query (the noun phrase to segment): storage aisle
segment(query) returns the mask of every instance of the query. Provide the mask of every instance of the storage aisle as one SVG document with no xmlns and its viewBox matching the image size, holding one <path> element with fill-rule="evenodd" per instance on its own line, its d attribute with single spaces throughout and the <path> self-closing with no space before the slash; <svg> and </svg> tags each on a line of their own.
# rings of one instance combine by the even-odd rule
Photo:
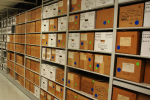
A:
<svg viewBox="0 0 150 100">
<path fill-rule="evenodd" d="M 0 75 L 0 100 L 32 100 L 28 97 L 14 85 L 5 77 L 1 74 Z"/>
</svg>

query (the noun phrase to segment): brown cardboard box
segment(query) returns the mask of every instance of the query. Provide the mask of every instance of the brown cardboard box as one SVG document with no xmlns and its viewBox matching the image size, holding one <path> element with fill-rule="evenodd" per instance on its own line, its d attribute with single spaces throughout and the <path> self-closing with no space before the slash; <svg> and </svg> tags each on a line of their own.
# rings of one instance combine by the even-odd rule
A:
<svg viewBox="0 0 150 100">
<path fill-rule="evenodd" d="M 59 15 L 67 13 L 67 0 L 62 0 L 58 1 L 58 15 Z"/>
<path fill-rule="evenodd" d="M 47 46 L 48 46 L 48 34 L 42 34 L 42 45 Z"/>
<path fill-rule="evenodd" d="M 36 9 L 36 19 L 41 19 L 41 10 L 42 12 L 41 8 L 37 8 L 39 9 Z"/>
<path fill-rule="evenodd" d="M 144 83 L 146 83 L 150 84 L 150 73 L 149 75 L 150 71 L 150 60 L 146 60 L 145 72 L 144 79 Z"/>
<path fill-rule="evenodd" d="M 86 53 L 80 52 L 80 68 L 92 71 L 95 69 L 93 69 L 94 67 L 94 54 L 88 53 Z"/>
<path fill-rule="evenodd" d="M 30 69 L 34 71 L 35 71 L 36 65 L 35 61 L 31 60 L 31 65 Z"/>
<path fill-rule="evenodd" d="M 105 28 L 113 28 L 114 12 L 114 8 L 108 8 L 110 9 L 105 9 L 99 10 L 97 11 L 96 24 L 96 29 Z"/>
<path fill-rule="evenodd" d="M 110 66 L 111 62 L 111 56 L 98 54 L 95 54 L 94 67 L 94 72 L 100 73 L 101 74 L 110 75 L 110 68 L 111 64 Z"/>
<path fill-rule="evenodd" d="M 11 59 L 10 60 L 14 61 L 14 53 L 11 53 Z"/>
<path fill-rule="evenodd" d="M 21 38 L 22 42 L 20 43 L 25 43 L 25 35 L 21 35 L 22 40 Z"/>
<path fill-rule="evenodd" d="M 34 74 L 35 78 L 34 80 L 35 84 L 39 86 L 39 78 L 40 78 L 38 74 Z"/>
<path fill-rule="evenodd" d="M 127 98 L 129 100 L 136 100 L 137 96 L 137 94 L 135 93 L 130 92 L 125 90 L 114 87 L 113 88 L 113 95 L 112 100 L 118 100 L 119 97 L 120 99 L 121 100 L 125 98 Z"/>
<path fill-rule="evenodd" d="M 18 39 L 18 35 L 15 35 L 15 41 L 17 44 L 19 40 Z"/>
<path fill-rule="evenodd" d="M 78 74 L 70 72 L 68 72 L 67 76 L 68 74 L 67 79 L 67 86 L 74 89 L 79 90 L 80 90 L 81 86 L 81 82 L 80 84 L 81 80 L 81 76 Z"/>
<path fill-rule="evenodd" d="M 21 43 L 22 39 L 21 41 L 21 35 L 18 35 L 18 43 Z"/>
<path fill-rule="evenodd" d="M 48 91 L 54 95 L 55 95 L 56 91 L 56 83 L 52 82 L 53 81 L 48 81 Z M 62 95 L 63 95 L 63 94 L 62 93 Z"/>
<path fill-rule="evenodd" d="M 10 43 L 7 43 L 7 49 L 10 50 Z"/>
<path fill-rule="evenodd" d="M 78 94 L 77 100 L 91 100 L 87 98 L 86 98 L 83 96 Z"/>
<path fill-rule="evenodd" d="M 89 94 L 93 95 L 94 81 L 93 79 L 86 77 L 82 76 L 81 79 L 81 91 L 85 92 Z"/>
<path fill-rule="evenodd" d="M 40 63 L 38 62 L 35 63 L 36 65 L 35 71 L 39 73 L 40 71 Z"/>
<path fill-rule="evenodd" d="M 41 21 L 36 21 L 36 32 L 41 32 Z"/>
<path fill-rule="evenodd" d="M 80 30 L 80 14 L 76 14 L 74 15 L 70 15 L 69 18 L 69 30 Z"/>
<path fill-rule="evenodd" d="M 34 83 L 34 77 L 35 77 L 34 73 L 30 71 L 30 81 Z"/>
<path fill-rule="evenodd" d="M 16 16 L 16 24 L 20 23 L 19 22 L 19 16 Z"/>
<path fill-rule="evenodd" d="M 15 29 L 15 33 L 19 33 L 18 30 L 18 25 L 16 25 Z"/>
<path fill-rule="evenodd" d="M 25 21 L 26 15 L 25 17 L 26 13 L 24 13 L 23 15 L 22 13 L 22 17 L 21 21 L 22 19 L 21 23 L 24 23 Z"/>
<path fill-rule="evenodd" d="M 55 19 L 50 19 L 49 22 L 49 31 L 58 31 L 58 18 L 53 18 Z"/>
<path fill-rule="evenodd" d="M 80 58 L 79 60 L 80 56 L 80 53 L 79 52 L 69 51 L 68 52 L 68 65 L 71 66 L 76 67 L 80 67 Z"/>
<path fill-rule="evenodd" d="M 26 33 L 30 33 L 31 31 L 31 23 L 27 23 L 26 26 Z"/>
<path fill-rule="evenodd" d="M 35 56 L 35 46 L 31 46 L 31 56 Z"/>
<path fill-rule="evenodd" d="M 15 64 L 15 71 L 18 72 L 18 66 L 19 65 Z M 9 65 L 8 67 L 10 68 Z"/>
<path fill-rule="evenodd" d="M 49 94 L 47 94 L 47 100 L 54 100 L 54 97 Z"/>
<path fill-rule="evenodd" d="M 20 65 L 24 65 L 24 56 L 20 56 Z"/>
<path fill-rule="evenodd" d="M 92 33 L 81 33 L 80 36 L 81 34 L 80 41 L 80 49 L 91 50 L 95 49 L 94 48 L 94 39 L 95 35 L 94 32 L 90 32 Z"/>
<path fill-rule="evenodd" d="M 30 87 L 29 85 L 29 81 L 27 80 L 25 80 L 26 84 L 25 82 L 25 87 L 28 91 Z"/>
<path fill-rule="evenodd" d="M 139 3 L 141 4 L 137 4 L 121 7 L 120 6 L 119 21 L 119 27 L 143 27 L 143 22 L 144 8 L 144 3 Z"/>
<path fill-rule="evenodd" d="M 34 95 L 34 84 L 30 83 L 30 90 Z"/>
<path fill-rule="evenodd" d="M 63 87 L 59 85 L 56 84 L 56 91 L 55 96 L 62 100 L 63 100 Z"/>
<path fill-rule="evenodd" d="M 141 32 L 135 31 L 130 31 L 128 32 L 117 32 L 116 47 L 116 52 L 120 53 L 124 53 L 138 55 L 140 54 L 140 49 L 141 45 L 138 44 L 141 44 Z"/>
<path fill-rule="evenodd" d="M 31 39 L 32 41 L 31 36 L 30 34 L 26 34 L 26 43 L 31 44 Z"/>
<path fill-rule="evenodd" d="M 26 73 L 25 77 L 30 80 L 30 71 L 26 69 Z"/>
<path fill-rule="evenodd" d="M 137 100 L 150 100 L 150 96 L 145 95 L 138 93 Z"/>
<path fill-rule="evenodd" d="M 40 46 L 35 46 L 35 57 L 40 58 Z"/>
<path fill-rule="evenodd" d="M 45 50 L 46 56 L 46 60 L 50 60 L 51 58 L 51 48 L 46 48 L 46 52 Z M 43 58 L 44 56 L 44 51 L 43 53 Z"/>
<path fill-rule="evenodd" d="M 16 55 L 16 63 L 19 63 L 19 55 Z"/>
<path fill-rule="evenodd" d="M 31 55 L 31 47 L 32 46 L 28 45 L 26 47 L 26 53 L 27 55 Z"/>
<path fill-rule="evenodd" d="M 31 34 L 31 38 L 30 43 L 32 44 L 36 44 L 36 34 Z"/>
<path fill-rule="evenodd" d="M 41 35 L 42 34 L 36 34 L 36 43 L 34 44 L 40 45 Z"/>
<path fill-rule="evenodd" d="M 58 68 L 56 70 L 56 82 L 63 84 L 64 84 L 64 69 Z"/>
<path fill-rule="evenodd" d="M 109 82 L 97 81 L 96 82 L 95 80 L 94 85 L 93 97 L 100 100 L 108 100 L 108 94 L 109 86 Z"/>
<path fill-rule="evenodd" d="M 31 23 L 30 32 L 35 32 L 35 22 L 33 22 Z"/>
<path fill-rule="evenodd" d="M 81 0 L 71 0 L 71 4 L 70 11 L 72 12 L 81 10 Z"/>
<path fill-rule="evenodd" d="M 22 15 L 19 15 L 19 23 L 22 23 Z"/>
<path fill-rule="evenodd" d="M 66 33 L 58 33 L 57 37 L 58 35 L 57 41 L 58 39 L 57 46 L 60 47 L 64 47 L 65 49 L 66 45 Z"/>
<path fill-rule="evenodd" d="M 55 61 L 56 59 L 56 49 L 50 49 L 52 50 L 51 61 Z"/>
<path fill-rule="evenodd" d="M 21 33 L 25 33 L 25 24 L 21 25 L 22 30 L 21 28 Z"/>
<path fill-rule="evenodd" d="M 68 89 L 67 90 L 67 99 L 65 100 L 77 100 L 78 96 L 78 94 Z"/>
<path fill-rule="evenodd" d="M 31 21 L 31 11 L 27 12 L 27 22 L 30 21 Z"/>
<path fill-rule="evenodd" d="M 21 33 L 22 33 L 22 25 L 19 25 L 18 28 L 18 32 Z"/>
<path fill-rule="evenodd" d="M 31 13 L 31 20 L 36 20 L 36 10 L 32 10 Z"/>
<path fill-rule="evenodd" d="M 144 78 L 144 72 L 145 62 L 142 60 L 134 59 L 124 58 L 118 57 L 117 60 L 116 75 L 116 77 L 132 81 L 137 82 L 139 83 L 145 81 L 143 80 Z"/>
<path fill-rule="evenodd" d="M 47 100 L 47 93 L 45 91 L 41 90 L 40 95 L 40 100 Z"/>
<path fill-rule="evenodd" d="M 9 61 L 11 57 L 10 52 L 7 52 L 7 58 Z"/>
</svg>

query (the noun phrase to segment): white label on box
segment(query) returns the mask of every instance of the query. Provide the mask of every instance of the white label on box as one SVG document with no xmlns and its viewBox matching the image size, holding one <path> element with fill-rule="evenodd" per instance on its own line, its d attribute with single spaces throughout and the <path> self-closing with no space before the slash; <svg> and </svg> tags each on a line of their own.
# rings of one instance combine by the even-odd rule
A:
<svg viewBox="0 0 150 100">
<path fill-rule="evenodd" d="M 56 85 L 56 91 L 60 92 L 60 86 Z"/>
<path fill-rule="evenodd" d="M 87 34 L 81 34 L 81 40 L 86 41 L 87 39 Z"/>
<path fill-rule="evenodd" d="M 62 34 L 58 34 L 58 40 L 62 40 Z"/>
<path fill-rule="evenodd" d="M 150 1 L 146 2 L 145 3 L 145 8 L 144 21 L 144 26 L 143 24 L 144 27 L 149 26 L 150 26 L 150 19 L 149 21 L 150 15 Z"/>
<path fill-rule="evenodd" d="M 99 63 L 103 63 L 103 56 L 97 55 L 95 55 L 95 62 Z"/>
<path fill-rule="evenodd" d="M 77 0 L 71 0 L 73 1 L 70 3 L 75 4 L 77 3 Z"/>
<path fill-rule="evenodd" d="M 74 52 L 69 52 L 69 58 L 74 58 Z"/>
<path fill-rule="evenodd" d="M 69 33 L 68 47 L 69 48 L 79 49 L 80 45 L 80 33 Z"/>
<path fill-rule="evenodd" d="M 54 19 L 50 19 L 50 25 L 54 25 Z"/>
<path fill-rule="evenodd" d="M 41 89 L 41 95 L 44 95 L 44 93 Z"/>
<path fill-rule="evenodd" d="M 131 46 L 131 37 L 120 37 L 120 46 Z"/>
<path fill-rule="evenodd" d="M 81 10 L 85 10 L 93 8 L 97 5 L 95 4 L 96 2 L 95 1 L 97 0 L 81 0 Z"/>
<path fill-rule="evenodd" d="M 50 81 L 49 81 L 49 86 L 53 87 L 52 86 L 52 82 Z"/>
<path fill-rule="evenodd" d="M 56 49 L 52 49 L 52 54 L 56 54 Z"/>
<path fill-rule="evenodd" d="M 130 63 L 123 63 L 122 66 L 122 71 L 133 73 L 134 73 L 134 64 Z"/>
<path fill-rule="evenodd" d="M 47 98 L 50 100 L 51 100 L 51 96 L 49 95 L 47 95 Z"/>
<path fill-rule="evenodd" d="M 80 53 L 80 59 L 82 60 L 86 60 L 86 55 L 84 53 Z"/>
<path fill-rule="evenodd" d="M 117 100 L 130 100 L 129 97 L 128 97 L 118 94 L 118 96 Z"/>
<path fill-rule="evenodd" d="M 69 80 L 73 80 L 73 74 L 69 73 L 68 74 L 68 78 Z"/>
<path fill-rule="evenodd" d="M 74 22 L 74 15 L 70 15 L 72 16 L 69 16 L 69 22 Z"/>
<path fill-rule="evenodd" d="M 43 33 L 42 35 L 42 39 L 46 39 L 46 37 Z"/>
<path fill-rule="evenodd" d="M 58 7 L 63 7 L 63 1 L 59 1 L 58 3 Z"/>
<path fill-rule="evenodd" d="M 107 5 L 115 3 L 114 2 L 114 0 L 96 0 L 96 7 Z"/>
</svg>

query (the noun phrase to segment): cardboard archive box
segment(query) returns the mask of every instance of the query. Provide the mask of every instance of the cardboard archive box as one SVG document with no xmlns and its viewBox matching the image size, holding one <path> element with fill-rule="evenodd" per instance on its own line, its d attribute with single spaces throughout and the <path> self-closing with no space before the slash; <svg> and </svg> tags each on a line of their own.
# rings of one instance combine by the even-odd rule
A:
<svg viewBox="0 0 150 100">
<path fill-rule="evenodd" d="M 64 84 L 64 69 L 58 68 L 56 70 L 56 82 L 58 82 L 62 84 Z"/>
<path fill-rule="evenodd" d="M 40 100 L 47 100 L 47 93 L 41 89 L 40 92 Z"/>
<path fill-rule="evenodd" d="M 144 79 L 144 83 L 146 83 L 150 84 L 150 73 L 149 75 L 150 71 L 150 60 L 146 60 L 145 72 Z"/>
<path fill-rule="evenodd" d="M 83 69 L 89 70 L 91 71 L 95 70 L 93 69 L 94 67 L 94 54 L 90 53 L 88 53 L 80 52 L 80 68 Z"/>
<path fill-rule="evenodd" d="M 130 31 L 128 32 L 117 32 L 116 47 L 116 52 L 119 53 L 124 53 L 138 55 L 140 54 L 140 45 L 138 44 L 141 44 L 141 33 L 137 31 Z"/>
<path fill-rule="evenodd" d="M 68 44 L 68 48 L 70 48 L 79 49 L 80 47 L 80 33 L 69 33 Z"/>
<path fill-rule="evenodd" d="M 42 9 L 41 11 L 42 8 L 37 8 L 36 11 L 36 19 L 41 19 L 41 13 Z"/>
<path fill-rule="evenodd" d="M 30 65 L 31 63 L 30 69 L 34 71 L 35 71 L 36 65 L 35 61 L 31 60 L 31 61 Z"/>
<path fill-rule="evenodd" d="M 30 26 L 30 32 L 35 32 L 36 28 L 36 23 L 34 22 L 32 22 Z"/>
<path fill-rule="evenodd" d="M 143 23 L 144 9 L 144 3 L 139 3 L 141 4 L 137 4 L 121 7 L 120 6 L 119 21 L 119 27 L 143 27 Z"/>
<path fill-rule="evenodd" d="M 31 15 L 32 17 L 31 12 L 30 10 L 28 13 L 27 11 L 27 22 L 30 21 L 31 21 Z"/>
<path fill-rule="evenodd" d="M 42 48 L 42 59 L 46 59 L 46 48 Z"/>
<path fill-rule="evenodd" d="M 81 10 L 85 10 L 90 9 L 96 7 L 96 0 L 81 0 Z"/>
<path fill-rule="evenodd" d="M 35 85 L 34 90 L 34 94 L 38 99 L 40 96 L 40 88 L 39 87 Z"/>
<path fill-rule="evenodd" d="M 25 87 L 28 91 L 30 88 L 29 84 L 31 83 L 27 80 L 25 80 Z"/>
<path fill-rule="evenodd" d="M 63 89 L 65 89 L 61 86 L 56 84 L 56 92 L 55 96 L 62 100 L 63 100 Z"/>
<path fill-rule="evenodd" d="M 38 74 L 34 74 L 34 83 L 39 86 L 40 76 Z"/>
<path fill-rule="evenodd" d="M 25 35 L 21 35 L 21 43 L 25 43 Z"/>
<path fill-rule="evenodd" d="M 94 81 L 93 79 L 87 77 L 81 76 L 81 91 L 85 92 L 89 94 L 93 95 Z M 88 83 L 88 84 L 87 85 L 87 83 Z"/>
<path fill-rule="evenodd" d="M 39 73 L 40 71 L 40 63 L 38 62 L 35 63 L 36 66 L 35 71 Z"/>
<path fill-rule="evenodd" d="M 30 37 L 31 40 L 30 41 L 31 44 L 36 44 L 36 34 L 31 34 Z"/>
<path fill-rule="evenodd" d="M 63 17 L 59 17 L 58 20 L 58 31 L 66 31 L 66 23 L 67 17 L 65 16 Z"/>
<path fill-rule="evenodd" d="M 32 22 L 34 20 L 36 20 L 36 10 L 32 10 L 31 13 L 31 18 Z"/>
<path fill-rule="evenodd" d="M 37 21 L 35 22 L 36 24 L 35 32 L 41 32 L 41 21 Z"/>
<path fill-rule="evenodd" d="M 68 65 L 71 66 L 76 67 L 80 67 L 80 58 L 79 60 L 80 56 L 80 52 L 68 51 Z"/>
<path fill-rule="evenodd" d="M 26 59 L 26 68 L 29 68 L 30 70 L 31 66 L 30 68 L 31 64 L 31 60 L 30 59 Z"/>
<path fill-rule="evenodd" d="M 145 62 L 142 60 L 134 59 L 124 58 L 118 57 L 117 60 L 116 75 L 116 77 L 132 81 L 137 82 L 139 83 L 145 81 L 143 80 L 144 78 L 144 72 Z"/>
<path fill-rule="evenodd" d="M 41 78 L 41 88 L 47 91 L 48 87 L 47 88 L 48 84 L 48 80 L 46 78 L 42 77 Z"/>
<path fill-rule="evenodd" d="M 51 57 L 51 61 L 54 61 L 55 63 L 56 59 L 56 49 L 51 49 L 52 51 Z"/>
<path fill-rule="evenodd" d="M 95 49 L 94 48 L 94 32 L 92 33 L 81 33 L 80 36 L 80 49 L 91 50 Z"/>
<path fill-rule="evenodd" d="M 150 100 L 150 96 L 149 96 L 142 94 L 138 93 L 137 100 Z"/>
<path fill-rule="evenodd" d="M 50 66 L 50 70 L 51 69 L 49 72 L 50 74 L 48 78 L 53 81 L 56 81 L 56 73 L 57 67 L 55 66 Z"/>
<path fill-rule="evenodd" d="M 26 33 L 30 33 L 31 31 L 31 23 L 27 23 L 26 26 Z"/>
<path fill-rule="evenodd" d="M 10 53 L 10 58 L 11 56 L 10 60 L 14 61 L 14 53 Z"/>
<path fill-rule="evenodd" d="M 114 8 L 108 8 L 110 9 L 105 9 L 99 10 L 97 11 L 96 24 L 96 29 L 105 28 L 113 28 L 114 12 Z"/>
<path fill-rule="evenodd" d="M 58 18 L 53 18 L 55 19 L 49 19 L 49 31 L 58 31 Z"/>
<path fill-rule="evenodd" d="M 111 56 L 105 55 L 95 54 L 94 65 L 94 72 L 100 73 L 101 74 L 110 75 L 110 68 L 111 64 L 110 66 L 111 62 Z"/>
<path fill-rule="evenodd" d="M 60 47 L 64 47 L 65 49 L 66 45 L 66 33 L 58 33 L 58 36 L 57 41 L 58 39 L 57 46 Z"/>
<path fill-rule="evenodd" d="M 34 76 L 35 77 L 34 73 L 30 71 L 30 81 L 34 83 L 34 78 L 35 80 Z"/>
<path fill-rule="evenodd" d="M 35 54 L 34 56 L 38 58 L 40 58 L 40 46 L 35 46 L 35 52 L 34 50 Z"/>
<path fill-rule="evenodd" d="M 32 46 L 28 45 L 26 47 L 26 53 L 27 55 L 31 55 L 31 47 Z"/>
<path fill-rule="evenodd" d="M 80 16 L 80 30 L 84 30 L 95 29 L 95 22 L 96 12 L 94 11 L 90 11 L 92 12 L 81 13 Z"/>
<path fill-rule="evenodd" d="M 58 3 L 58 15 L 64 14 L 67 13 L 67 0 L 60 0 Z"/>
<path fill-rule="evenodd" d="M 46 60 L 50 61 L 51 59 L 51 48 L 46 48 Z"/>
<path fill-rule="evenodd" d="M 68 72 L 67 77 L 67 86 L 74 89 L 79 90 L 81 90 L 81 76 L 78 74 L 70 72 Z"/>
<path fill-rule="evenodd" d="M 30 80 L 30 71 L 26 69 L 26 73 L 25 77 L 29 80 Z"/>
<path fill-rule="evenodd" d="M 54 62 L 61 64 L 65 64 L 65 52 L 67 51 L 63 50 L 56 49 L 56 61 Z M 52 52 L 53 54 L 53 51 Z M 53 56 L 53 55 L 52 54 L 52 56 Z"/>
<path fill-rule="evenodd" d="M 51 13 L 50 13 L 50 17 L 57 16 L 58 14 L 58 3 L 54 3 L 54 4 L 49 5 L 51 6 L 50 9 L 51 7 L 50 12 L 53 12 Z"/>
<path fill-rule="evenodd" d="M 31 44 L 31 35 L 30 34 L 26 34 L 26 42 L 27 44 Z"/>
<path fill-rule="evenodd" d="M 47 100 L 55 100 L 53 96 L 49 94 L 47 94 Z"/>
<path fill-rule="evenodd" d="M 104 82 L 103 80 L 101 81 L 96 81 L 94 82 L 94 86 L 93 97 L 99 100 L 108 100 L 108 94 L 109 86 L 109 82 Z"/>
<path fill-rule="evenodd" d="M 44 6 L 43 9 L 43 18 L 47 18 L 50 17 L 51 12 L 50 14 L 51 5 L 47 5 L 49 6 Z"/>
<path fill-rule="evenodd" d="M 129 100 L 137 100 L 137 94 L 135 93 L 130 92 L 125 90 L 114 87 L 113 88 L 113 95 L 112 100 L 118 100 L 118 98 L 121 100 L 125 98 Z"/>
<path fill-rule="evenodd" d="M 48 34 L 48 46 L 53 47 L 57 47 L 57 34 L 55 33 L 51 34 Z"/>
<path fill-rule="evenodd" d="M 69 18 L 69 30 L 79 30 L 80 28 L 80 14 L 76 14 L 74 15 L 70 15 Z"/>
<path fill-rule="evenodd" d="M 41 35 L 42 34 L 35 34 L 36 40 L 35 44 L 40 45 Z"/>
<path fill-rule="evenodd" d="M 36 51 L 35 53 L 36 49 L 35 51 L 36 46 L 31 46 L 31 56 L 34 56 L 35 58 L 35 55 Z"/>
<path fill-rule="evenodd" d="M 71 4 L 70 7 L 71 5 L 70 10 L 72 12 L 81 10 L 81 0 L 71 0 Z"/>
<path fill-rule="evenodd" d="M 25 33 L 25 24 L 22 24 L 21 27 L 21 33 Z"/>
<path fill-rule="evenodd" d="M 77 100 L 91 100 L 87 98 L 86 98 L 83 96 L 78 94 Z"/>
<path fill-rule="evenodd" d="M 49 30 L 49 20 L 43 20 L 42 23 L 42 32 L 48 32 Z"/>
<path fill-rule="evenodd" d="M 49 39 L 48 35 L 50 34 L 42 34 L 42 45 L 47 46 L 48 46 L 48 37 Z"/>
<path fill-rule="evenodd" d="M 77 100 L 78 96 L 78 94 L 68 89 L 67 90 L 67 99 L 65 100 Z"/>
<path fill-rule="evenodd" d="M 109 5 L 114 3 L 114 0 L 96 0 L 96 7 L 105 6 L 105 5 Z"/>
<path fill-rule="evenodd" d="M 56 89 L 56 83 L 52 82 L 53 81 L 48 81 L 48 91 L 54 95 L 55 95 Z"/>
</svg>

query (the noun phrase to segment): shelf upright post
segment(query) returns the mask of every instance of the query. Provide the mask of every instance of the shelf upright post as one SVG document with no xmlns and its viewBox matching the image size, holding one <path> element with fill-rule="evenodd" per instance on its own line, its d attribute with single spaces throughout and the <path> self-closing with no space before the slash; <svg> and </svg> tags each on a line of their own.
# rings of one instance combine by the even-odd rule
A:
<svg viewBox="0 0 150 100">
<path fill-rule="evenodd" d="M 112 92 L 113 84 L 113 79 L 114 71 L 115 57 L 115 52 L 116 40 L 117 26 L 118 11 L 118 0 L 115 0 L 114 11 L 114 17 L 113 30 L 113 35 L 112 48 L 111 61 L 110 77 L 109 82 L 109 87 L 108 100 L 111 100 L 112 94 L 113 90 Z"/>
</svg>

